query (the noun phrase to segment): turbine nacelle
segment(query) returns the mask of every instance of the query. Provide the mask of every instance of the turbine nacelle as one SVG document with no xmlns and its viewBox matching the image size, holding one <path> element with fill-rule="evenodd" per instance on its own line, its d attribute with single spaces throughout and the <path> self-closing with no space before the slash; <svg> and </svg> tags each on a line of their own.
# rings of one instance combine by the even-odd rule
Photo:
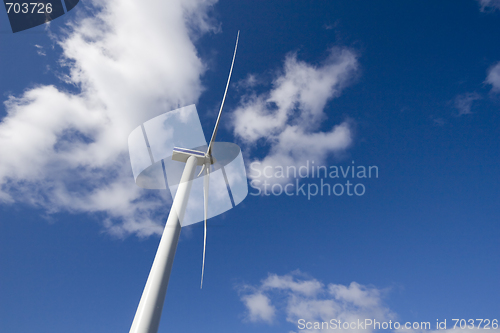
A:
<svg viewBox="0 0 500 333">
<path fill-rule="evenodd" d="M 216 159 L 212 156 L 198 150 L 175 147 L 174 147 L 172 156 L 172 160 L 186 163 L 189 157 L 192 156 L 196 157 L 197 161 L 197 165 L 204 165 L 208 164 L 212 165 L 212 164 L 216 163 Z"/>
</svg>

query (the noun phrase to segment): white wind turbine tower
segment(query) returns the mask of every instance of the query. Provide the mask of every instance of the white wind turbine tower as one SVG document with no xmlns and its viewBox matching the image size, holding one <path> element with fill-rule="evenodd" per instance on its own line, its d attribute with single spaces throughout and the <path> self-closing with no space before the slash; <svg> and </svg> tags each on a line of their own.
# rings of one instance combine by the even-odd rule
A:
<svg viewBox="0 0 500 333">
<path fill-rule="evenodd" d="M 245 198 L 248 192 L 245 169 L 240 149 L 236 144 L 215 142 L 224 103 L 229 85 L 237 49 L 239 35 L 238 31 L 231 67 L 219 113 L 209 144 L 206 143 L 194 105 L 168 112 L 146 122 L 134 130 L 129 137 L 129 149 L 132 167 L 137 185 L 151 189 L 170 189 L 174 200 L 141 298 L 129 333 L 157 333 L 169 279 L 180 234 L 181 227 L 204 220 L 204 242 L 201 281 L 201 288 L 203 283 L 206 247 L 207 219 L 217 215 L 235 206 Z M 201 189 L 203 194 L 203 218 L 201 216 L 199 200 Z M 198 165 L 201 169 L 196 178 L 195 172 Z M 199 177 L 203 172 L 203 182 Z"/>
</svg>

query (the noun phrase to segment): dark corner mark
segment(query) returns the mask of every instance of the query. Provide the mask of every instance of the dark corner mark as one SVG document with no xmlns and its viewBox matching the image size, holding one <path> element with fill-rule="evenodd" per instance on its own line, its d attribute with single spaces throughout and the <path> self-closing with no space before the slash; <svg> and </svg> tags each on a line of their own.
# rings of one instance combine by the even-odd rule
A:
<svg viewBox="0 0 500 333">
<path fill-rule="evenodd" d="M 14 33 L 29 29 L 56 19 L 72 9 L 78 4 L 79 0 L 52 0 L 4 0 L 5 9 L 13 32 Z"/>
</svg>

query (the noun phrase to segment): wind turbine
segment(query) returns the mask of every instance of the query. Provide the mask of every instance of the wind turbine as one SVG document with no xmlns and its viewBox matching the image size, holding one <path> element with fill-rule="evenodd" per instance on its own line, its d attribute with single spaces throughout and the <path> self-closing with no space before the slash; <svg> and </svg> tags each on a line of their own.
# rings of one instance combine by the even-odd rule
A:
<svg viewBox="0 0 500 333">
<path fill-rule="evenodd" d="M 235 59 L 239 37 L 238 31 L 232 62 L 223 98 L 211 139 L 208 145 L 193 145 L 205 141 L 204 137 L 196 140 L 191 136 L 187 136 L 183 133 L 199 127 L 195 134 L 200 132 L 201 128 L 194 105 L 175 110 L 154 118 L 135 129 L 129 136 L 129 149 L 135 180 L 139 186 L 147 188 L 169 188 L 176 191 L 171 209 L 140 301 L 129 333 L 157 333 L 169 279 L 182 226 L 197 222 L 198 218 L 192 216 L 186 217 L 186 210 L 188 206 L 194 211 L 198 206 L 194 200 L 189 201 L 193 183 L 198 184 L 199 177 L 203 172 L 203 201 L 204 245 L 200 289 L 203 285 L 206 248 L 207 222 L 208 218 L 219 214 L 233 207 L 244 199 L 248 192 L 245 171 L 240 149 L 235 144 L 215 142 L 222 112 L 230 81 Z M 224 181 L 215 182 L 219 189 L 227 187 L 226 203 L 212 201 L 215 205 L 209 217 L 209 189 L 211 173 Z M 176 182 L 174 169 L 180 161 L 185 164 L 180 179 Z M 196 167 L 201 165 L 201 170 L 195 178 Z M 172 150 L 171 143 L 181 143 L 183 147 L 174 146 Z M 164 157 L 171 151 L 171 160 Z M 227 206 L 227 198 L 229 198 L 231 205 Z M 232 170 L 229 177 L 226 169 Z"/>
</svg>

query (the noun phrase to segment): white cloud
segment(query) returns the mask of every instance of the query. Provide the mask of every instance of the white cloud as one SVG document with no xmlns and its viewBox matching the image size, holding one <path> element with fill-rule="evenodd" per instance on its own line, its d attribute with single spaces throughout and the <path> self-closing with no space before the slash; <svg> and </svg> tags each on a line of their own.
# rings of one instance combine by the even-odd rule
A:
<svg viewBox="0 0 500 333">
<path fill-rule="evenodd" d="M 330 154 L 342 152 L 352 144 L 352 127 L 349 121 L 345 121 L 326 131 L 319 131 L 320 126 L 328 117 L 324 110 L 328 101 L 340 95 L 341 90 L 351 81 L 357 70 L 358 66 L 356 55 L 348 49 L 332 49 L 329 56 L 319 67 L 297 60 L 296 54 L 291 54 L 286 57 L 282 73 L 277 76 L 270 91 L 258 94 L 252 91 L 243 98 L 240 105 L 232 115 L 235 135 L 249 147 L 259 144 L 269 145 L 269 154 L 259 161 L 262 170 L 267 166 L 297 166 L 305 164 L 305 160 L 314 160 L 320 163 Z M 276 182 L 285 182 L 286 178 L 272 180 Z M 259 179 L 258 176 L 250 174 L 250 178 Z"/>
<path fill-rule="evenodd" d="M 331 283 L 327 285 L 297 270 L 289 274 L 281 275 L 271 274 L 259 284 L 255 286 L 245 285 L 239 288 L 240 298 L 247 310 L 245 319 L 252 322 L 265 322 L 269 324 L 275 324 L 284 319 L 292 325 L 296 331 L 319 332 L 346 331 L 350 332 L 369 333 L 376 331 L 380 331 L 379 326 L 375 327 L 374 320 L 378 322 L 383 331 L 399 333 L 453 333 L 453 322 L 448 321 L 445 329 L 436 330 L 436 325 L 435 321 L 425 323 L 418 321 L 419 326 L 424 325 L 424 328 L 412 329 L 413 322 L 402 320 L 390 309 L 383 303 L 383 295 L 387 291 L 353 282 L 348 285 Z M 500 333 L 500 329 L 492 328 L 490 323 L 490 329 L 460 329 L 460 332 L 469 333 Z M 347 322 L 350 327 L 336 327 L 332 325 L 345 325 Z M 367 325 L 365 319 L 369 320 L 373 323 Z M 384 328 L 384 322 L 391 326 Z M 396 330 L 396 321 L 400 328 Z M 409 329 L 403 326 L 410 324 Z"/>
<path fill-rule="evenodd" d="M 472 114 L 471 110 L 473 102 L 482 99 L 480 95 L 474 92 L 472 93 L 467 93 L 460 95 L 456 96 L 454 103 L 455 108 L 458 110 L 458 116 L 466 115 L 468 114 Z"/>
<path fill-rule="evenodd" d="M 492 85 L 492 91 L 495 92 L 500 92 L 500 62 L 499 62 L 488 71 L 488 74 L 485 82 L 491 85 Z"/>
<path fill-rule="evenodd" d="M 203 89 L 200 80 L 205 68 L 193 44 L 193 39 L 211 30 L 213 26 L 206 14 L 215 1 L 192 0 L 174 1 L 147 0 L 139 2 L 128 0 L 92 0 L 96 10 L 91 16 L 78 18 L 69 28 L 67 35 L 57 41 L 63 50 L 61 62 L 67 69 L 66 83 L 78 87 L 79 93 L 69 93 L 64 87 L 38 86 L 17 97 L 11 96 L 5 103 L 7 114 L 0 123 L 0 199 L 4 203 L 25 202 L 45 209 L 50 213 L 61 211 L 96 213 L 110 231 L 119 235 L 130 233 L 145 235 L 162 232 L 160 216 L 165 216 L 165 203 L 158 193 L 139 189 L 134 183 L 128 158 L 127 138 L 130 131 L 141 123 L 161 113 L 197 101 Z"/>
<path fill-rule="evenodd" d="M 325 285 L 314 278 L 308 277 L 298 271 L 282 276 L 271 274 L 257 286 L 244 286 L 241 299 L 248 311 L 246 319 L 254 322 L 261 321 L 269 321 L 257 316 L 251 316 L 254 310 L 247 304 L 246 299 L 254 297 L 263 297 L 266 301 L 266 307 L 273 308 L 273 314 L 275 321 L 281 313 L 297 329 L 300 318 L 307 322 L 328 322 L 332 319 L 336 319 L 349 322 L 367 318 L 376 319 L 380 321 L 388 321 L 396 317 L 383 303 L 381 297 L 382 292 L 374 287 L 369 287 L 353 282 L 348 286 L 333 284 Z M 349 331 L 370 333 L 373 329 L 366 327 L 366 329 L 354 329 Z M 308 332 L 327 332 L 332 330 L 324 328 L 308 330 Z"/>
<path fill-rule="evenodd" d="M 257 294 L 252 294 L 243 296 L 242 300 L 247 308 L 248 310 L 248 320 L 254 322 L 262 321 L 266 322 L 271 323 L 275 315 L 276 308 L 271 305 L 268 297 L 260 293 L 255 293 Z"/>
<path fill-rule="evenodd" d="M 500 0 L 478 0 L 480 6 L 480 10 L 482 11 L 491 10 L 500 9 Z"/>
<path fill-rule="evenodd" d="M 341 285 L 329 285 L 329 290 L 330 294 L 334 295 L 336 299 L 351 303 L 357 306 L 364 307 L 375 307 L 380 305 L 380 291 L 374 288 L 370 289 L 363 286 L 353 281 L 348 287 Z"/>
<path fill-rule="evenodd" d="M 263 281 L 262 285 L 262 289 L 267 290 L 277 289 L 278 290 L 290 290 L 297 293 L 301 294 L 305 296 L 314 296 L 322 290 L 323 286 L 319 281 L 313 279 L 304 281 L 296 281 L 292 275 L 279 276 L 275 274 L 270 274 L 268 278 Z"/>
</svg>

